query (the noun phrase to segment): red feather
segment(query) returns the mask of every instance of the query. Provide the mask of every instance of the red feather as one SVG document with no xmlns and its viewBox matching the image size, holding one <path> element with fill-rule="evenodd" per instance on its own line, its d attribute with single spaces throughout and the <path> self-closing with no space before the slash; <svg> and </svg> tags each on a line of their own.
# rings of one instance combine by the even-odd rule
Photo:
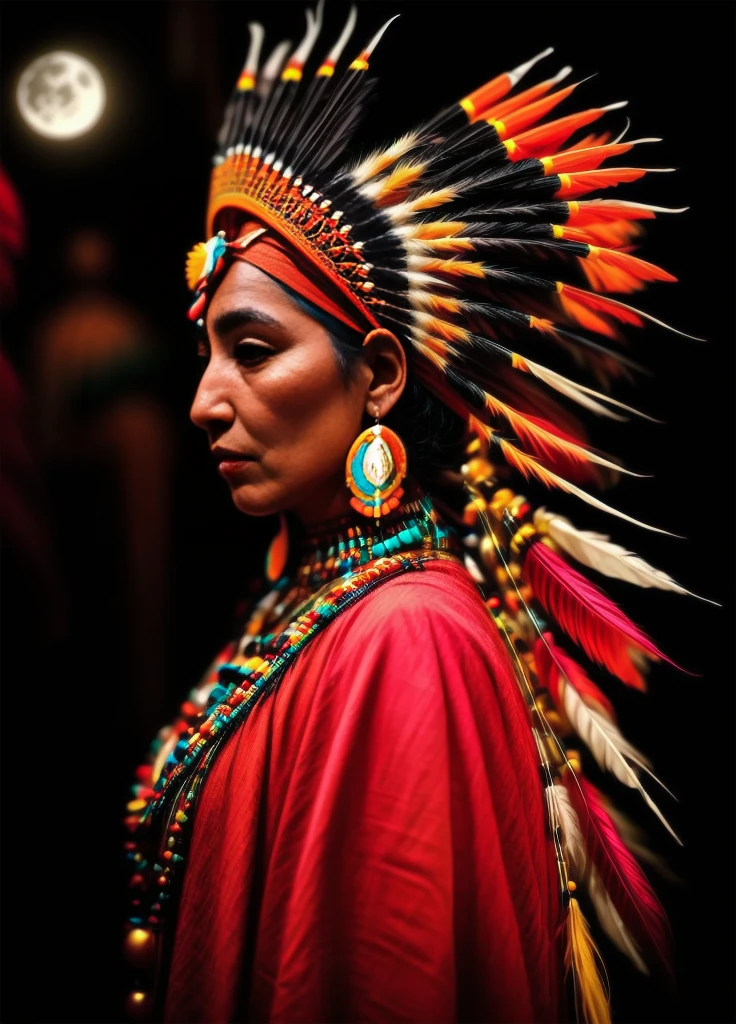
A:
<svg viewBox="0 0 736 1024">
<path fill-rule="evenodd" d="M 665 911 L 636 860 L 624 843 L 603 803 L 601 792 L 579 774 L 566 784 L 569 795 L 578 816 L 589 857 L 599 873 L 601 880 L 624 924 L 640 949 L 645 962 L 650 966 L 662 968 L 669 981 L 674 984 L 672 945 L 672 935 Z"/>
<path fill-rule="evenodd" d="M 599 705 L 606 713 L 612 721 L 616 720 L 614 710 L 609 700 L 589 678 L 583 669 L 555 644 L 553 635 L 548 632 L 536 641 L 534 648 L 534 659 L 540 681 L 548 690 L 558 710 L 564 710 L 560 692 L 560 676 L 562 672 L 573 687 L 587 703 L 591 701 Z"/>
<path fill-rule="evenodd" d="M 545 544 L 539 542 L 531 545 L 526 554 L 524 569 L 537 601 L 551 614 L 572 640 L 582 648 L 591 659 L 605 667 L 625 684 L 643 691 L 646 687 L 643 679 L 630 658 L 628 647 L 635 646 L 652 659 L 663 659 L 674 665 L 634 623 L 600 590 L 579 573 Z"/>
</svg>

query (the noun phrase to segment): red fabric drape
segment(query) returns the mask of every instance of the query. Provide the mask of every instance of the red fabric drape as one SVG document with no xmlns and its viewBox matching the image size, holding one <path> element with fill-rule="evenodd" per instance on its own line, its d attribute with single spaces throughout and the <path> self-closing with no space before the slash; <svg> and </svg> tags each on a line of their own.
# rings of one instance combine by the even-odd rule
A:
<svg viewBox="0 0 736 1024">
<path fill-rule="evenodd" d="M 346 611 L 306 648 L 279 685 L 225 745 L 205 785 L 196 818 L 175 939 L 166 1004 L 166 1020 L 173 1022 L 286 1021 L 536 1022 L 561 1020 L 559 911 L 552 846 L 546 835 L 542 790 L 527 715 L 506 650 L 464 568 L 440 562 L 387 582 Z"/>
</svg>

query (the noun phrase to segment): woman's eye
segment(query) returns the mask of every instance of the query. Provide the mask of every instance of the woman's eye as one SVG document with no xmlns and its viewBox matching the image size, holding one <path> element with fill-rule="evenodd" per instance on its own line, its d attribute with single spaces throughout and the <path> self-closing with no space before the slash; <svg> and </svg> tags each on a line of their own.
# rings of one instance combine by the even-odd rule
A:
<svg viewBox="0 0 736 1024">
<path fill-rule="evenodd" d="M 234 356 L 240 364 L 248 366 L 254 366 L 264 361 L 273 354 L 273 349 L 269 346 L 262 344 L 251 342 L 240 342 L 235 347 L 234 352 Z"/>
</svg>

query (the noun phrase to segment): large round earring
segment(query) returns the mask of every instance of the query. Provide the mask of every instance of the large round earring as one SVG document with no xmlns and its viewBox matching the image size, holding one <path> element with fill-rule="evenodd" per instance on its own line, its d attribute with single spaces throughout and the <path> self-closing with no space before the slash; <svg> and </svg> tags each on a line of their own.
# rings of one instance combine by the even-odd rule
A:
<svg viewBox="0 0 736 1024">
<path fill-rule="evenodd" d="M 363 515 L 376 519 L 387 514 L 397 507 L 404 492 L 401 485 L 406 475 L 407 463 L 406 449 L 398 435 L 378 422 L 378 412 L 376 407 L 376 423 L 358 436 L 351 447 L 346 460 L 346 483 L 353 495 L 350 500 L 351 507 Z"/>
</svg>

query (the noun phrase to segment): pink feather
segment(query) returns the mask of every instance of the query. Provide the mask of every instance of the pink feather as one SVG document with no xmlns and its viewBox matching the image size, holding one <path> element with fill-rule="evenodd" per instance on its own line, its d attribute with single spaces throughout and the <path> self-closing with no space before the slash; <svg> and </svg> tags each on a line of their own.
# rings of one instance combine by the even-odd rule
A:
<svg viewBox="0 0 736 1024">
<path fill-rule="evenodd" d="M 674 665 L 634 623 L 598 588 L 591 583 L 545 544 L 538 542 L 531 545 L 526 554 L 524 569 L 536 599 L 551 614 L 572 640 L 582 648 L 591 659 L 605 667 L 625 684 L 642 691 L 646 689 L 644 680 L 631 659 L 627 648 L 634 646 L 653 659 L 663 659 Z"/>
<path fill-rule="evenodd" d="M 567 782 L 567 789 L 578 816 L 589 857 L 599 873 L 601 880 L 622 920 L 649 966 L 660 968 L 669 982 L 674 984 L 674 975 L 671 932 L 665 911 L 634 857 L 625 845 L 604 805 L 599 790 L 579 774 Z"/>
<path fill-rule="evenodd" d="M 589 678 L 582 668 L 555 644 L 553 635 L 548 632 L 536 641 L 534 648 L 534 659 L 540 681 L 548 690 L 558 710 L 564 710 L 560 693 L 560 675 L 562 671 L 574 688 L 587 703 L 591 701 L 597 703 L 605 712 L 612 721 L 616 721 L 614 709 L 606 696 Z"/>
</svg>

